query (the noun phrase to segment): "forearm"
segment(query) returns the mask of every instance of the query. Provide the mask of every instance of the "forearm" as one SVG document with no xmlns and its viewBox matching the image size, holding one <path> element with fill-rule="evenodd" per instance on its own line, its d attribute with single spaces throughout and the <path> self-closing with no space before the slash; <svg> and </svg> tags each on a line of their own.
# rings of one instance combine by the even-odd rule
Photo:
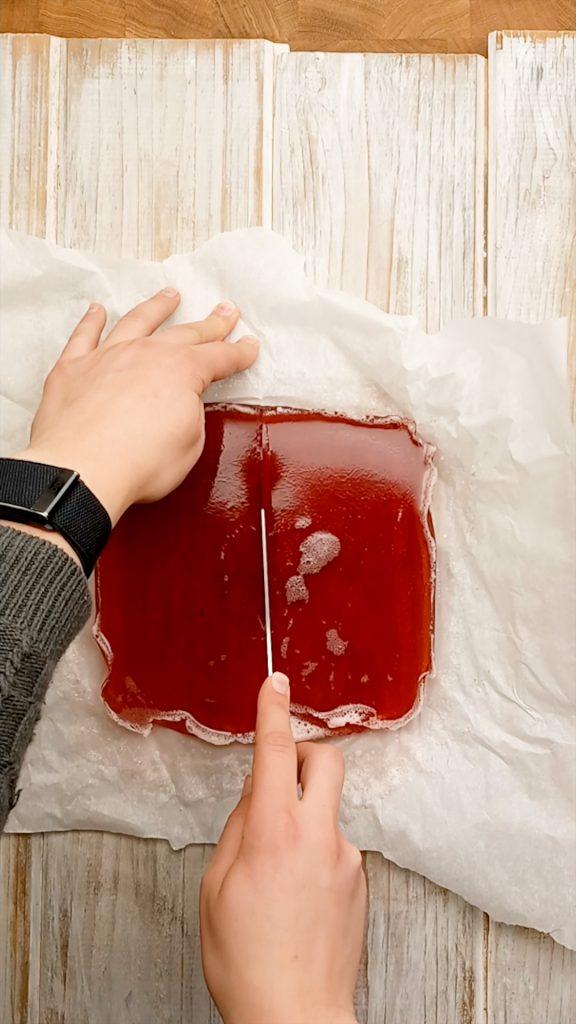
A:
<svg viewBox="0 0 576 1024">
<path fill-rule="evenodd" d="M 91 600 L 85 577 L 79 566 L 59 546 L 25 530 L 8 528 L 0 525 L 0 832 L 15 801 L 18 778 L 24 754 L 34 732 L 49 681 L 59 660 L 90 614 Z"/>
</svg>

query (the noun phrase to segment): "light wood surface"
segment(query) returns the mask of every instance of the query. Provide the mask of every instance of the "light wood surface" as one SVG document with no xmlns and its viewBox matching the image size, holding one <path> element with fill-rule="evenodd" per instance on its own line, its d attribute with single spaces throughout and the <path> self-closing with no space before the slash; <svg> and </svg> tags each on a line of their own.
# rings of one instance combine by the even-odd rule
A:
<svg viewBox="0 0 576 1024">
<path fill-rule="evenodd" d="M 0 215 L 3 223 L 71 245 L 119 254 L 158 258 L 195 245 L 220 229 L 265 223 L 289 235 L 321 282 L 340 285 L 399 312 L 417 312 L 431 328 L 454 314 L 481 314 L 484 308 L 485 62 L 480 58 L 300 56 L 266 43 L 195 43 L 187 41 L 69 41 L 25 36 L 0 40 L 0 74 L 5 108 L 15 113 L 0 120 Z M 210 849 L 197 846 L 175 853 L 164 843 L 102 833 L 3 836 L 0 846 L 0 986 L 0 1022 L 10 1024 L 212 1024 L 218 1020 L 203 983 L 199 954 L 197 904 L 199 881 Z M 497 924 L 459 898 L 373 854 L 366 855 L 370 899 L 366 949 L 358 984 L 357 1005 L 360 1024 L 571 1024 L 576 1017 L 575 957 L 536 933 Z M 524 83 L 538 76 L 541 83 L 530 148 L 524 155 L 536 168 L 566 97 L 559 93 L 560 72 L 550 49 L 544 61 L 538 41 L 505 38 L 499 50 L 509 63 L 499 68 L 510 110 L 522 110 Z M 567 219 L 557 200 L 573 167 L 569 133 L 554 146 L 554 190 L 540 225 L 542 245 L 552 247 Z M 516 294 L 506 275 L 530 273 L 531 249 L 512 250 L 491 269 L 492 295 Z M 533 287 L 536 308 L 560 313 L 558 277 L 565 265 L 562 261 L 545 263 Z M 514 189 L 508 199 L 493 189 L 490 223 L 495 224 L 494 203 L 504 203 L 506 217 L 522 219 L 525 193 Z M 509 141 L 510 167 L 514 163 L 527 134 L 519 131 Z M 487 248 L 491 265 L 496 249 L 491 232 Z"/>
<path fill-rule="evenodd" d="M 272 227 L 290 239 L 297 250 L 307 255 L 307 268 L 318 284 L 345 288 L 395 313 L 416 315 L 433 331 L 452 316 L 471 316 L 483 312 L 484 149 L 485 61 L 478 56 L 294 54 L 286 52 L 277 57 L 274 96 Z"/>
<path fill-rule="evenodd" d="M 309 50 L 436 53 L 486 53 L 487 33 L 500 29 L 576 31 L 576 0 L 345 0 L 160 0 L 23 0 L 3 0 L 0 4 L 0 32 L 47 33 L 68 37 L 265 38 L 272 41 L 289 43 L 293 50 Z"/>
<path fill-rule="evenodd" d="M 498 316 L 533 321 L 568 314 L 576 280 L 576 35 L 534 36 L 528 41 L 517 35 L 507 35 L 499 32 L 490 37 L 489 103 L 488 313 Z"/>
</svg>

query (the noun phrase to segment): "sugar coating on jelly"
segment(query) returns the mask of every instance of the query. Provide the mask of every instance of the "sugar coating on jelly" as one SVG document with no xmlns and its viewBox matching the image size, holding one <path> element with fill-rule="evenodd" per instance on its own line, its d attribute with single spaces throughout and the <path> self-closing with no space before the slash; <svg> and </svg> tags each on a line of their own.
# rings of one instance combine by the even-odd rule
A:
<svg viewBox="0 0 576 1024">
<path fill-rule="evenodd" d="M 340 539 L 331 533 L 323 531 L 319 531 L 308 535 L 299 547 L 301 554 L 298 570 L 300 574 L 316 574 L 340 554 L 341 546 Z"/>
<path fill-rule="evenodd" d="M 344 641 L 339 635 L 337 629 L 333 628 L 326 631 L 326 646 L 329 651 L 336 656 L 343 655 L 348 645 L 348 641 Z"/>
<path fill-rule="evenodd" d="M 309 593 L 302 575 L 298 574 L 290 577 L 285 584 L 286 597 L 288 604 L 299 601 L 303 601 L 307 602 L 309 598 Z"/>
</svg>

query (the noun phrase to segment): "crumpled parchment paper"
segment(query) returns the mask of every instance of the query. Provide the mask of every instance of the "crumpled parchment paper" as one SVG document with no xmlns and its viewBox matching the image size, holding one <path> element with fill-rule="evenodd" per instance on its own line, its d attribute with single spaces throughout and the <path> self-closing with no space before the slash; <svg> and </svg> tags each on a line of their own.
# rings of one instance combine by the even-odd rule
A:
<svg viewBox="0 0 576 1024">
<path fill-rule="evenodd" d="M 437 543 L 435 675 L 427 684 L 421 713 L 401 729 L 338 739 L 348 765 L 341 820 L 348 837 L 363 848 L 375 850 L 455 891 L 499 920 L 538 928 L 576 948 L 575 726 L 574 457 L 566 372 L 566 325 L 562 320 L 537 326 L 480 319 L 450 323 L 437 335 L 426 335 L 413 318 L 393 317 L 358 299 L 316 288 L 305 276 L 302 259 L 281 238 L 263 229 L 220 235 L 193 254 L 174 256 L 161 263 L 108 260 L 9 232 L 1 236 L 0 409 L 3 455 L 23 447 L 44 379 L 71 330 L 91 299 L 106 304 L 110 321 L 169 282 L 183 292 L 177 320 L 201 318 L 221 298 L 233 299 L 243 312 L 240 331 L 257 333 L 263 344 L 255 369 L 211 389 L 208 399 L 275 402 L 360 415 L 371 413 L 412 418 L 422 436 L 437 446 L 437 481 L 431 502 Z M 108 718 L 99 693 L 105 670 L 88 628 L 60 663 L 21 776 L 22 794 L 9 820 L 9 831 L 91 828 L 166 838 L 176 848 L 191 842 L 215 841 L 237 796 L 251 756 L 249 747 L 217 748 L 158 727 L 148 739 L 123 729 Z"/>
</svg>

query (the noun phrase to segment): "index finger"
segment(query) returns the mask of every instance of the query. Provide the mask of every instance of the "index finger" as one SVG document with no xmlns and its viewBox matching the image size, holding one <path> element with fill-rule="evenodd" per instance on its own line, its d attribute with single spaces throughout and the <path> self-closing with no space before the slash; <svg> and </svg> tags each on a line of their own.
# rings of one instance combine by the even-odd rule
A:
<svg viewBox="0 0 576 1024">
<path fill-rule="evenodd" d="M 251 806 L 255 815 L 270 816 L 276 811 L 294 806 L 297 802 L 297 758 L 296 745 L 292 736 L 289 711 L 290 704 L 289 681 L 283 673 L 275 672 L 264 683 L 259 692 L 253 769 Z"/>
</svg>

